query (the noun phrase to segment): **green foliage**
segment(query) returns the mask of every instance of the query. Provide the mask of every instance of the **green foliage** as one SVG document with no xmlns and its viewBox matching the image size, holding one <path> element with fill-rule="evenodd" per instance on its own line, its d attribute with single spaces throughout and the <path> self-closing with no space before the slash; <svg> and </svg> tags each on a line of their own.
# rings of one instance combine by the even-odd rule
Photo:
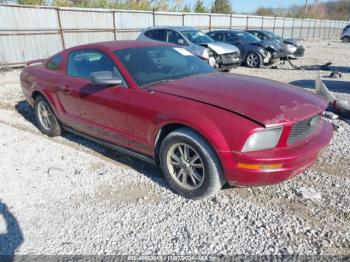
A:
<svg viewBox="0 0 350 262">
<path fill-rule="evenodd" d="M 17 0 L 17 3 L 21 5 L 44 5 L 45 3 L 45 1 L 43 0 Z"/>
<path fill-rule="evenodd" d="M 211 12 L 214 13 L 216 13 L 229 14 L 233 12 L 231 4 L 232 3 L 228 0 L 215 0 L 211 8 Z"/>
<path fill-rule="evenodd" d="M 194 7 L 194 12 L 199 13 L 207 13 L 208 11 L 208 10 L 205 6 L 203 0 L 197 0 Z"/>
<path fill-rule="evenodd" d="M 274 9 L 272 8 L 259 7 L 256 11 L 256 14 L 262 16 L 273 16 L 274 14 Z"/>
<path fill-rule="evenodd" d="M 341 20 L 349 20 L 350 16 L 350 0 L 337 0 L 325 2 L 320 2 L 319 0 L 315 0 L 311 5 L 310 3 L 306 11 L 304 5 L 292 5 L 286 8 L 270 8 L 260 7 L 256 10 L 255 14 L 259 15 L 268 16 L 280 16 L 300 18 L 328 19 Z"/>
<path fill-rule="evenodd" d="M 152 0 L 154 1 L 146 0 L 54 0 L 53 5 L 60 6 L 80 7 L 97 8 L 108 8 L 117 9 L 140 10 L 154 10 L 152 9 L 163 11 L 168 11 L 168 0 Z"/>
</svg>

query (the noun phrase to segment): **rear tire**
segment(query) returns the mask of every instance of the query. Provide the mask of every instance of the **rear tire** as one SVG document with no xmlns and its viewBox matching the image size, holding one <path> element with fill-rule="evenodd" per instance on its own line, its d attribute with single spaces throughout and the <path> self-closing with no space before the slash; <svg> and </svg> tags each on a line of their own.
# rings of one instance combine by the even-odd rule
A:
<svg viewBox="0 0 350 262">
<path fill-rule="evenodd" d="M 260 54 L 253 52 L 249 52 L 246 57 L 245 59 L 245 63 L 247 67 L 252 68 L 258 68 L 262 67 L 263 61 L 263 60 Z"/>
<path fill-rule="evenodd" d="M 35 114 L 38 125 L 41 132 L 49 136 L 49 137 L 60 136 L 62 132 L 62 129 L 59 122 L 54 113 L 50 105 L 46 99 L 42 96 L 41 95 L 37 97 L 36 97 L 34 106 Z"/>
<path fill-rule="evenodd" d="M 175 192 L 176 192 L 187 198 L 194 199 L 203 199 L 215 193 L 220 190 L 225 182 L 221 165 L 215 151 L 212 148 L 199 134 L 188 128 L 181 128 L 172 132 L 166 136 L 161 145 L 159 153 L 160 163 L 163 173 L 168 182 Z"/>
</svg>

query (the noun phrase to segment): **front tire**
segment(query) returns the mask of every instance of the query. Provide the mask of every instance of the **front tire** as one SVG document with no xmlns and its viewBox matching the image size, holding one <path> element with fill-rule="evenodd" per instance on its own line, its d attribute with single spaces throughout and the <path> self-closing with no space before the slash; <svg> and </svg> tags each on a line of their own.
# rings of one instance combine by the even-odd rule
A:
<svg viewBox="0 0 350 262">
<path fill-rule="evenodd" d="M 202 137 L 192 130 L 188 128 L 180 128 L 167 135 L 163 141 L 160 148 L 160 165 L 164 175 L 171 187 L 178 193 L 187 198 L 194 199 L 203 199 L 219 191 L 225 182 L 222 170 L 221 165 L 215 152 L 207 142 Z"/>
<path fill-rule="evenodd" d="M 245 61 L 246 66 L 250 68 L 260 68 L 262 65 L 263 61 L 262 57 L 258 53 L 252 52 L 251 52 L 247 54 Z"/>
<path fill-rule="evenodd" d="M 60 136 L 62 132 L 62 130 L 60 124 L 47 100 L 42 96 L 38 96 L 35 100 L 34 108 L 35 112 L 36 119 L 40 130 L 41 130 L 41 132 L 49 136 L 49 137 Z"/>
</svg>

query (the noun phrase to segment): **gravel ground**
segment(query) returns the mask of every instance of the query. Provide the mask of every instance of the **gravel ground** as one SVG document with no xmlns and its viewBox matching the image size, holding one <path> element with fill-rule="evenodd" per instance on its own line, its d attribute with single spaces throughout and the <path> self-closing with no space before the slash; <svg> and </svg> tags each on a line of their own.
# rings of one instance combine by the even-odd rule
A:
<svg viewBox="0 0 350 262">
<path fill-rule="evenodd" d="M 71 134 L 51 139 L 41 134 L 36 127 L 32 110 L 22 97 L 18 79 L 19 70 L 0 74 L 0 254 L 75 254 L 170 255 L 300 254 L 313 255 L 317 254 L 340 255 L 350 255 L 350 171 L 350 122 L 343 120 L 332 120 L 338 127 L 331 144 L 312 168 L 291 180 L 278 185 L 256 188 L 232 188 L 223 190 L 212 198 L 201 201 L 190 201 L 172 193 L 158 169 L 140 161 L 117 153 Z M 349 46 L 335 41 L 305 42 L 306 56 L 296 64 L 320 64 L 331 60 L 335 63 L 332 68 L 341 72 L 344 78 L 327 82 L 333 91 L 344 94 L 350 94 L 350 85 L 339 81 L 350 80 L 350 57 Z M 232 72 L 264 77 L 312 88 L 317 71 L 291 70 L 289 65 L 278 65 L 279 69 L 258 69 L 238 68 Z M 323 71 L 324 76 L 331 72 Z"/>
</svg>

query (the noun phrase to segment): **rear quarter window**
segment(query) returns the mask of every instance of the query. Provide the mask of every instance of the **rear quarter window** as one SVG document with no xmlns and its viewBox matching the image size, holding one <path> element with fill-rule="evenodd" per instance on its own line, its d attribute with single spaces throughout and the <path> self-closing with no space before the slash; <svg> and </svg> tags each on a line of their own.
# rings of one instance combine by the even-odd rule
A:
<svg viewBox="0 0 350 262">
<path fill-rule="evenodd" d="M 54 56 L 49 60 L 47 64 L 47 68 L 51 70 L 59 70 L 62 62 L 62 55 L 56 55 Z"/>
</svg>

